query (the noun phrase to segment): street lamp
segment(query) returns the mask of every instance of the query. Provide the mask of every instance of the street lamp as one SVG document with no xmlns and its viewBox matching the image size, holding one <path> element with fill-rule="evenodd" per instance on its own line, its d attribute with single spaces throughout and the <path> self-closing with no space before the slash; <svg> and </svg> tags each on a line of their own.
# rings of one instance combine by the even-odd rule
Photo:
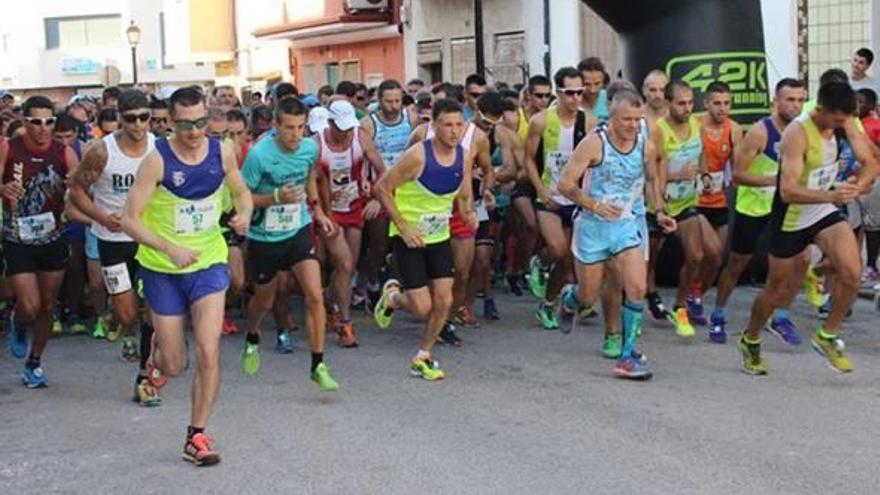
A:
<svg viewBox="0 0 880 495">
<path fill-rule="evenodd" d="M 131 48 L 131 53 L 133 76 L 133 85 L 136 85 L 138 81 L 137 70 L 136 52 L 140 37 L 141 32 L 139 27 L 135 24 L 134 20 L 131 20 L 131 24 L 126 30 L 126 35 Z"/>
</svg>

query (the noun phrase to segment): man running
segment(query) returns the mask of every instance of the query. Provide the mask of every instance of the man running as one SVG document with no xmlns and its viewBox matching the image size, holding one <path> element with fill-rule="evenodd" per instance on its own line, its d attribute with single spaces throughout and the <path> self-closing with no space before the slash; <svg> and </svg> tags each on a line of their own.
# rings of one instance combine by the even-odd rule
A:
<svg viewBox="0 0 880 495">
<path fill-rule="evenodd" d="M 8 333 L 11 354 L 18 359 L 28 357 L 21 375 L 25 385 L 32 389 L 46 387 L 48 383 L 41 365 L 41 358 L 49 338 L 57 299 L 69 254 L 68 245 L 63 236 L 62 216 L 68 175 L 76 169 L 78 163 L 74 150 L 52 139 L 55 120 L 53 103 L 45 96 L 31 96 L 22 105 L 25 134 L 8 140 L 6 147 L 0 149 L 0 173 L 2 177 L 3 219 L 3 254 L 5 274 L 15 296 L 15 306 Z M 30 332 L 32 338 L 29 349 L 27 337 Z"/>
<path fill-rule="evenodd" d="M 129 353 L 139 354 L 140 366 L 135 382 L 134 400 L 144 406 L 157 406 L 160 401 L 157 391 L 147 380 L 146 366 L 153 332 L 149 322 L 142 322 L 139 347 L 133 335 L 139 319 L 140 303 L 138 296 L 137 274 L 140 266 L 135 258 L 138 248 L 137 243 L 122 230 L 122 210 L 138 169 L 145 156 L 153 151 L 155 139 L 148 129 L 150 114 L 147 97 L 138 90 L 126 90 L 119 95 L 118 102 L 121 119 L 121 129 L 104 137 L 89 148 L 70 185 L 70 198 L 73 204 L 91 220 L 91 230 L 98 240 L 98 249 L 105 286 L 111 298 L 114 316 L 123 329 L 123 349 L 132 348 Z"/>
<path fill-rule="evenodd" d="M 383 329 L 390 326 L 394 310 L 403 309 L 420 318 L 428 318 L 419 350 L 411 361 L 411 374 L 429 380 L 443 379 L 445 374 L 430 354 L 452 306 L 453 258 L 450 243 L 450 217 L 456 201 L 472 228 L 476 228 L 477 219 L 473 204 L 472 186 L 470 181 L 474 152 L 467 152 L 460 143 L 467 125 L 460 103 L 445 98 L 434 103 L 432 113 L 434 136 L 409 149 L 376 185 L 377 196 L 393 222 L 390 228 L 391 246 L 403 280 L 388 279 L 383 287 L 382 295 L 374 309 L 374 317 L 378 326 Z"/>
<path fill-rule="evenodd" d="M 589 112 L 600 122 L 608 121 L 609 115 L 607 95 L 604 89 L 606 75 L 604 65 L 599 57 L 588 57 L 580 62 L 577 67 L 582 77 L 584 92 L 580 107 Z"/>
<path fill-rule="evenodd" d="M 554 76 L 558 101 L 556 105 L 534 116 L 530 121 L 526 149 L 526 166 L 529 178 L 537 193 L 537 216 L 540 232 L 545 244 L 548 259 L 544 261 L 544 265 L 553 264 L 547 284 L 543 287 L 543 272 L 534 262 L 528 279 L 534 293 L 543 295 L 544 299 L 539 305 L 536 315 L 544 329 L 557 329 L 559 325 L 556 313 L 556 302 L 566 278 L 571 272 L 571 254 L 570 250 L 572 219 L 576 205 L 557 191 L 557 184 L 573 150 L 594 125 L 596 121 L 579 108 L 584 89 L 583 75 L 572 67 L 565 67 L 558 70 Z"/>
<path fill-rule="evenodd" d="M 835 269 L 835 276 L 831 287 L 832 303 L 827 320 L 819 326 L 811 341 L 813 348 L 826 359 L 831 368 L 843 373 L 852 371 L 853 366 L 839 333 L 844 317 L 857 296 L 861 271 L 859 249 L 854 234 L 837 206 L 852 200 L 870 189 L 880 169 L 872 148 L 864 135 L 856 129 L 853 118 L 856 108 L 855 92 L 846 82 L 830 82 L 819 87 L 817 107 L 805 117 L 799 117 L 786 128 L 782 136 L 780 149 L 781 159 L 778 184 L 773 207 L 768 280 L 753 304 L 749 325 L 740 340 L 743 370 L 750 374 L 762 375 L 768 372 L 761 351 L 761 330 L 775 308 L 788 306 L 797 292 L 801 253 L 811 244 L 816 244 Z M 862 165 L 855 177 L 846 182 L 834 184 L 838 169 L 839 150 L 835 129 L 844 129 L 857 159 Z"/>
<path fill-rule="evenodd" d="M 575 315 L 581 307 L 591 307 L 599 295 L 603 275 L 603 265 L 609 260 L 616 265 L 614 272 L 621 277 L 626 298 L 621 317 L 622 349 L 613 373 L 620 377 L 635 379 L 649 379 L 652 375 L 644 357 L 635 350 L 636 340 L 640 333 L 646 282 L 646 264 L 643 239 L 644 221 L 643 188 L 647 185 L 656 201 L 654 207 L 659 222 L 668 230 L 674 230 L 675 221 L 665 215 L 662 196 L 651 165 L 656 163 L 654 144 L 641 132 L 642 100 L 636 91 L 619 90 L 613 96 L 609 125 L 591 134 L 575 149 L 559 181 L 559 188 L 578 208 L 571 248 L 576 260 L 577 285 L 567 287 L 562 296 L 561 315 L 573 325 L 578 324 Z"/>
<path fill-rule="evenodd" d="M 198 466 L 216 464 L 221 458 L 213 448 L 213 439 L 204 433 L 220 385 L 219 344 L 229 275 L 226 263 L 227 251 L 219 223 L 224 182 L 231 190 L 237 213 L 228 223 L 240 235 L 245 233 L 250 223 L 252 206 L 250 194 L 241 179 L 233 150 L 204 135 L 208 119 L 204 96 L 198 87 L 180 88 L 171 95 L 169 106 L 175 132 L 172 138 L 156 140 L 154 151 L 148 154 L 139 168 L 123 210 L 122 224 L 124 231 L 139 244 L 136 259 L 140 264 L 145 298 L 150 309 L 154 330 L 154 344 L 147 368 L 150 384 L 159 389 L 167 380 L 166 376 L 176 376 L 184 371 L 187 353 L 184 335 L 187 314 L 191 319 L 196 348 L 196 366 L 192 389 L 192 412 L 183 453 L 184 459 Z"/>
<path fill-rule="evenodd" d="M 694 334 L 685 305 L 688 292 L 696 280 L 703 263 L 718 264 L 721 256 L 721 246 L 716 234 L 706 219 L 697 211 L 697 196 L 696 182 L 703 165 L 703 154 L 699 119 L 693 115 L 693 89 L 684 81 L 672 81 L 666 86 L 665 96 L 669 104 L 669 116 L 656 121 L 656 131 L 650 136 L 659 152 L 661 162 L 659 166 L 666 170 L 664 190 L 667 213 L 675 219 L 678 227 L 676 233 L 681 243 L 685 259 L 680 271 L 680 277 L 673 317 L 677 335 L 691 338 Z"/>
<path fill-rule="evenodd" d="M 731 226 L 731 250 L 729 258 L 719 277 L 714 310 L 711 315 L 710 338 L 712 342 L 726 343 L 727 304 L 741 276 L 751 260 L 759 239 L 769 224 L 779 167 L 779 142 L 783 131 L 801 113 L 806 97 L 805 84 L 801 81 L 789 77 L 779 81 L 775 87 L 773 111 L 770 117 L 765 117 L 751 128 L 736 150 L 732 178 L 737 187 L 733 220 Z M 785 308 L 780 306 L 775 312 L 767 328 L 785 342 L 794 345 L 800 344 L 801 339 Z M 806 257 L 800 256 L 801 265 L 797 268 L 798 278 L 802 278 L 808 262 L 808 252 Z"/>
<path fill-rule="evenodd" d="M 354 107 L 345 100 L 332 102 L 329 109 L 329 127 L 315 137 L 318 153 L 317 161 L 321 179 L 320 183 L 329 200 L 334 228 L 329 232 L 321 232 L 322 240 L 327 250 L 333 269 L 330 279 L 333 309 L 330 319 L 338 336 L 340 347 L 358 347 L 357 335 L 351 319 L 352 279 L 360 254 L 363 227 L 367 217 L 376 218 L 381 208 L 379 202 L 372 198 L 367 170 L 371 169 L 373 176 L 380 177 L 385 171 L 382 159 L 376 150 L 371 139 L 360 130 Z"/>
<path fill-rule="evenodd" d="M 279 272 L 291 272 L 303 293 L 306 309 L 306 325 L 311 347 L 311 379 L 322 391 L 335 391 L 338 387 L 323 359 L 327 315 L 322 291 L 320 266 L 316 258 L 312 235 L 312 220 L 326 235 L 334 232 L 333 222 L 325 215 L 318 199 L 316 163 L 318 152 L 315 140 L 304 139 L 307 110 L 297 98 L 284 98 L 275 105 L 275 136 L 262 139 L 252 146 L 241 172 L 248 187 L 252 192 L 256 211 L 249 237 L 248 257 L 249 271 L 255 283 L 254 294 L 249 301 L 245 347 L 242 352 L 242 366 L 245 373 L 252 376 L 260 369 L 260 325 L 265 314 L 274 308 Z"/>
</svg>

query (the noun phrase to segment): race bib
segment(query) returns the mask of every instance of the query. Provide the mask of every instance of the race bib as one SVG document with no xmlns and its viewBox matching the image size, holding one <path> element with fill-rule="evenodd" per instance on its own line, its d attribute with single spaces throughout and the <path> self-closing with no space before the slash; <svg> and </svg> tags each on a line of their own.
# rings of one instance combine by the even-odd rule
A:
<svg viewBox="0 0 880 495">
<path fill-rule="evenodd" d="M 550 151 L 547 155 L 551 173 L 551 187 L 555 188 L 558 183 L 560 177 L 563 169 L 565 166 L 570 156 L 570 152 L 556 151 Z"/>
<path fill-rule="evenodd" d="M 331 190 L 331 207 L 333 211 L 342 212 L 348 212 L 352 203 L 359 197 L 359 190 L 357 182 L 352 181 L 345 185 L 338 186 L 334 185 Z"/>
<path fill-rule="evenodd" d="M 217 201 L 213 198 L 207 198 L 199 201 L 192 201 L 176 206 L 175 211 L 175 233 L 178 235 L 192 235 L 201 233 L 217 227 L 219 221 L 220 209 Z"/>
<path fill-rule="evenodd" d="M 268 232 L 290 232 L 299 228 L 301 223 L 301 204 L 282 204 L 270 206 L 266 209 L 265 230 Z"/>
<path fill-rule="evenodd" d="M 450 216 L 449 214 L 424 214 L 419 217 L 418 229 L 424 237 L 429 237 L 438 234 L 447 228 Z"/>
<path fill-rule="evenodd" d="M 475 206 L 478 222 L 489 221 L 489 214 L 487 209 L 481 200 Z"/>
<path fill-rule="evenodd" d="M 41 214 L 17 218 L 19 237 L 22 241 L 33 241 L 45 237 L 54 231 L 56 226 L 55 218 L 52 212 L 46 212 Z"/>
<path fill-rule="evenodd" d="M 667 200 L 674 201 L 682 200 L 691 198 L 696 195 L 696 185 L 694 180 L 685 180 L 683 181 L 669 182 L 666 186 L 666 196 Z"/>
<path fill-rule="evenodd" d="M 123 262 L 112 266 L 102 267 L 102 271 L 103 277 L 107 291 L 110 295 L 116 295 L 124 293 L 132 289 L 132 284 L 128 270 L 127 264 Z"/>
<path fill-rule="evenodd" d="M 724 172 L 722 171 L 716 172 L 706 173 L 700 176 L 700 194 L 704 196 L 717 195 L 723 191 L 724 179 Z"/>
<path fill-rule="evenodd" d="M 807 185 L 808 189 L 817 190 L 829 190 L 834 183 L 835 178 L 837 174 L 838 168 L 836 164 L 818 168 L 810 172 Z"/>
</svg>

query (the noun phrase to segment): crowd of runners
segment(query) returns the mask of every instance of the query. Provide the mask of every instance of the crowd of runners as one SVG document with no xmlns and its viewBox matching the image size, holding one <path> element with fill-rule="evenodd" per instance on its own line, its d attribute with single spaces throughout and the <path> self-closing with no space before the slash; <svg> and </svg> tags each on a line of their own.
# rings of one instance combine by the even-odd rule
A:
<svg viewBox="0 0 880 495">
<path fill-rule="evenodd" d="M 342 348 L 357 348 L 362 341 L 353 316 L 367 310 L 380 330 L 390 327 L 397 312 L 406 312 L 424 321 L 424 331 L 408 363 L 409 373 L 429 381 L 446 376 L 431 352 L 436 342 L 461 347 L 458 328 L 505 319 L 505 309 L 492 295 L 506 291 L 518 304 L 534 304 L 537 327 L 568 333 L 600 313 L 605 331 L 601 352 L 619 378 L 648 379 L 653 373 L 639 346 L 644 311 L 685 339 L 704 338 L 723 345 L 731 332 L 737 334 L 745 373 L 767 374 L 761 343 L 764 329 L 793 346 L 804 339 L 838 372 L 852 371 L 840 332 L 863 279 L 876 279 L 880 229 L 880 197 L 872 189 L 879 170 L 880 119 L 874 114 L 878 96 L 866 71 L 874 55 L 863 48 L 854 55 L 852 75 L 836 69 L 825 72 L 810 102 L 804 81 L 784 77 L 771 89 L 771 115 L 745 126 L 733 121 L 732 88 L 718 80 L 701 89 L 703 113 L 695 114 L 694 88 L 657 70 L 640 84 L 610 78 L 597 57 L 512 87 L 472 75 L 463 84 L 384 81 L 374 89 L 348 80 L 307 95 L 285 82 L 243 104 L 232 86 L 165 88 L 155 94 L 139 89 L 106 88 L 100 100 L 77 96 L 61 107 L 44 96 L 30 96 L 18 106 L 12 94 L 0 93 L 2 193 L 2 308 L 11 356 L 23 360 L 22 381 L 30 389 L 48 386 L 41 358 L 52 334 L 66 332 L 119 342 L 122 359 L 137 364 L 132 399 L 142 406 L 160 406 L 160 389 L 188 366 L 189 346 L 194 348 L 192 413 L 182 457 L 198 465 L 216 464 L 220 458 L 205 430 L 218 389 L 220 335 L 242 333 L 241 367 L 247 376 L 259 373 L 263 320 L 270 313 L 275 326 L 274 350 L 291 354 L 299 321 L 311 354 L 309 377 L 322 392 L 338 390 L 324 352 L 328 331 Z M 757 250 L 770 249 L 766 283 L 754 302 L 747 328 L 729 329 L 726 305 Z M 664 241 L 678 239 L 682 259 L 674 301 L 661 301 L 654 279 Z M 800 289 L 818 311 L 813 332 L 798 330 L 788 311 Z M 291 297 L 302 298 L 303 316 L 291 314 Z M 704 308 L 703 298 L 714 288 L 714 308 Z"/>
</svg>

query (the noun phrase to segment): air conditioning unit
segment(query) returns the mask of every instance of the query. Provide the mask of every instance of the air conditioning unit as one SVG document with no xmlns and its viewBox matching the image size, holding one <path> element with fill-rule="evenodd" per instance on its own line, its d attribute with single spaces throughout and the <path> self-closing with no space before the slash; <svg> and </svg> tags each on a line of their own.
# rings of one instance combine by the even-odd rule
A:
<svg viewBox="0 0 880 495">
<path fill-rule="evenodd" d="M 367 10 L 387 10 L 390 6 L 390 0 L 346 0 L 345 5 L 345 10 L 352 13 Z"/>
</svg>

